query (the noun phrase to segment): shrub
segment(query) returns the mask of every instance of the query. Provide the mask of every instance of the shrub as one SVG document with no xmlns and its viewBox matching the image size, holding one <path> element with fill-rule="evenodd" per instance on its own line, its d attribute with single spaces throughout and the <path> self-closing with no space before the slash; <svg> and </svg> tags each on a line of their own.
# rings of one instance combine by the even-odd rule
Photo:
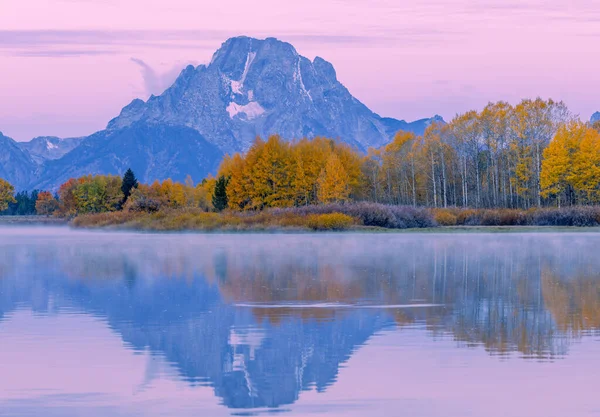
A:
<svg viewBox="0 0 600 417">
<path fill-rule="evenodd" d="M 457 213 L 456 212 L 457 220 L 457 225 L 468 225 L 472 224 L 477 223 L 478 220 L 477 215 L 477 211 L 472 209 L 456 209 Z"/>
<path fill-rule="evenodd" d="M 365 226 L 374 226 L 386 228 L 398 228 L 398 221 L 391 207 L 386 205 L 374 203 L 362 202 L 341 207 L 340 211 L 360 219 Z"/>
<path fill-rule="evenodd" d="M 396 219 L 396 228 L 404 229 L 405 228 L 425 228 L 436 227 L 437 225 L 432 215 L 428 209 L 409 206 L 389 206 L 393 213 Z"/>
<path fill-rule="evenodd" d="M 320 231 L 329 230 L 345 230 L 347 229 L 356 223 L 355 219 L 345 214 L 339 213 L 331 213 L 329 214 L 325 214 L 309 215 L 307 223 L 308 227 L 314 230 L 322 230 Z"/>
<path fill-rule="evenodd" d="M 439 225 L 444 226 L 454 226 L 457 224 L 458 220 L 457 216 L 451 211 L 447 209 L 434 209 L 433 212 L 434 219 Z"/>
<path fill-rule="evenodd" d="M 352 203 L 304 206 L 291 208 L 266 210 L 268 214 L 275 215 L 293 214 L 303 216 L 318 214 L 342 213 L 359 220 L 364 226 L 373 226 L 385 228 L 396 228 L 400 229 L 409 228 L 413 228 L 434 227 L 436 224 L 430 211 L 425 208 L 418 208 L 407 206 L 396 206 L 367 202 Z"/>
<path fill-rule="evenodd" d="M 583 227 L 596 226 L 600 225 L 600 208 L 596 207 L 580 207 L 573 207 L 546 209 L 538 209 L 529 211 L 529 218 L 530 224 L 540 226 L 574 226 Z"/>
<path fill-rule="evenodd" d="M 143 212 L 152 213 L 156 212 L 160 209 L 161 205 L 160 201 L 146 196 L 145 195 L 141 195 L 134 198 L 129 198 L 124 209 L 134 212 Z"/>
</svg>

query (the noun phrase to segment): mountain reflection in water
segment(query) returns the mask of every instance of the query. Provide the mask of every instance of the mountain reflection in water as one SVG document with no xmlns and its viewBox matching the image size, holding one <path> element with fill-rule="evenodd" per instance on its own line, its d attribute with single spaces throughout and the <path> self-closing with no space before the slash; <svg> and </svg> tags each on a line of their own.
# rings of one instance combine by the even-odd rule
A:
<svg viewBox="0 0 600 417">
<path fill-rule="evenodd" d="M 486 234 L 442 235 L 412 234 L 337 234 L 301 235 L 253 234 L 159 235 L 88 232 L 54 229 L 5 228 L 0 230 L 0 332 L 19 312 L 30 311 L 41 318 L 83 314 L 106 323 L 130 350 L 163 359 L 181 381 L 191 387 L 209 386 L 229 410 L 284 407 L 295 403 L 303 391 L 325 392 L 336 382 L 340 368 L 374 335 L 387 331 L 423 329 L 432 341 L 453 339 L 457 349 L 482 348 L 502 360 L 559 361 L 568 356 L 572 344 L 584 337 L 598 335 L 600 324 L 600 258 L 597 254 L 600 234 Z M 157 371 L 150 362 L 146 368 L 146 384 Z"/>
</svg>

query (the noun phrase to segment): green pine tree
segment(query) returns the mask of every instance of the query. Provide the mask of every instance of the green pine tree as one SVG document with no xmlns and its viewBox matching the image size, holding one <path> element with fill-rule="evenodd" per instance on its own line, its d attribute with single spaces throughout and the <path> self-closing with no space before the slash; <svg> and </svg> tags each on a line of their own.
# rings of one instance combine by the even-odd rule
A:
<svg viewBox="0 0 600 417">
<path fill-rule="evenodd" d="M 124 196 L 122 201 L 121 206 L 123 206 L 131 194 L 132 190 L 138 187 L 138 181 L 135 176 L 134 172 L 129 168 L 125 173 L 122 180 L 121 190 Z"/>
<path fill-rule="evenodd" d="M 216 181 L 214 193 L 212 199 L 212 203 L 216 211 L 221 211 L 228 207 L 228 203 L 227 190 L 228 179 L 224 176 L 220 176 Z"/>
</svg>

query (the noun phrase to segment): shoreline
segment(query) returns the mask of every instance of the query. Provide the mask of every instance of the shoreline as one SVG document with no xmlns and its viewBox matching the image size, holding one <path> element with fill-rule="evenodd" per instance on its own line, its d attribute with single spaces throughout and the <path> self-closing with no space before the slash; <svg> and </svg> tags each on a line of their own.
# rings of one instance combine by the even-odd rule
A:
<svg viewBox="0 0 600 417">
<path fill-rule="evenodd" d="M 39 216 L 33 215 L 17 215 L 13 216 L 0 216 L 0 226 L 9 225 L 68 225 L 69 221 L 66 219 L 54 217 Z"/>
<path fill-rule="evenodd" d="M 74 230 L 80 230 L 114 232 L 127 232 L 157 234 L 322 234 L 326 233 L 345 234 L 433 234 L 447 235 L 456 234 L 517 234 L 540 233 L 600 233 L 600 227 L 594 226 L 586 226 L 582 227 L 576 226 L 443 226 L 423 228 L 392 229 L 370 226 L 357 226 L 342 230 L 315 230 L 307 228 L 282 227 L 241 229 L 229 228 L 199 229 L 190 228 L 186 229 L 159 229 L 132 227 L 120 227 L 116 225 L 93 227 L 82 227 L 63 223 Z"/>
<path fill-rule="evenodd" d="M 514 226 L 484 226 L 480 225 L 470 226 L 443 226 L 416 228 L 395 229 L 373 226 L 354 225 L 341 230 L 315 230 L 307 227 L 289 226 L 257 226 L 245 228 L 234 227 L 186 228 L 162 228 L 150 223 L 143 226 L 132 224 L 114 224 L 87 226 L 76 225 L 72 220 L 62 218 L 39 216 L 0 216 L 0 226 L 63 226 L 75 230 L 82 230 L 112 232 L 130 232 L 164 234 L 172 234 L 176 233 L 187 234 L 304 234 L 337 233 L 391 234 L 471 234 L 486 233 L 491 234 L 564 233 L 600 233 L 600 226 L 534 226 L 530 225 Z"/>
</svg>

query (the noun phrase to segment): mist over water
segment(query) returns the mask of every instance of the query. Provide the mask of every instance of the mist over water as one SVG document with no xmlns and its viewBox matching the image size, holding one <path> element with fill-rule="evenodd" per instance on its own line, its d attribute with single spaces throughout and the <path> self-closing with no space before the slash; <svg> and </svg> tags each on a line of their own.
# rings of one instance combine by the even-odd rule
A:
<svg viewBox="0 0 600 417">
<path fill-rule="evenodd" d="M 292 416 L 400 416 L 587 416 L 599 412 L 595 378 L 600 372 L 600 233 L 427 234 L 154 234 L 71 230 L 67 228 L 0 227 L 0 375 L 11 377 L 0 378 L 0 416 L 138 416 L 261 415 L 279 412 Z"/>
</svg>

